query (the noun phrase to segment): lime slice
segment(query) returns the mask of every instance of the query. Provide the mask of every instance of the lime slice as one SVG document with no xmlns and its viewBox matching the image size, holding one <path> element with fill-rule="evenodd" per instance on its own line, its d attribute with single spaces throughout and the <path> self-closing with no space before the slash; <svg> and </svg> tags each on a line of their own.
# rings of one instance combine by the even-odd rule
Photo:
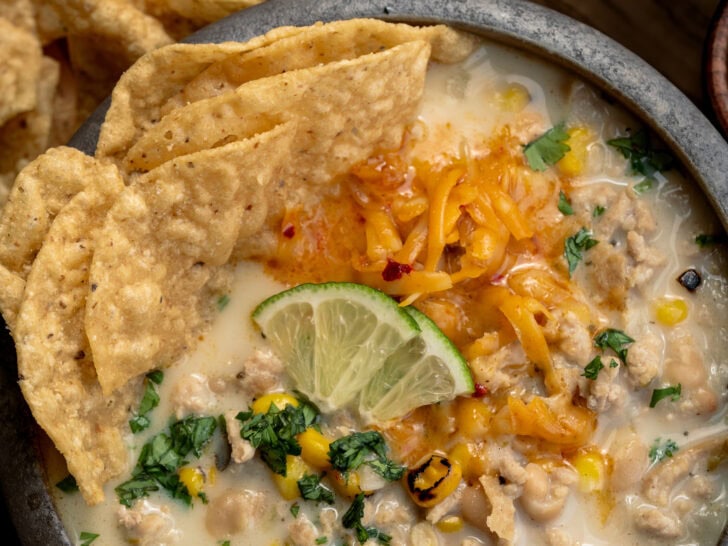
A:
<svg viewBox="0 0 728 546">
<path fill-rule="evenodd" d="M 380 291 L 358 284 L 333 282 L 321 284 L 303 284 L 275 295 L 262 302 L 253 312 L 252 317 L 284 361 L 287 370 L 296 387 L 324 410 L 332 410 L 354 403 L 362 390 L 392 352 L 419 333 L 418 323 L 410 315 L 402 311 L 394 300 Z"/>
<path fill-rule="evenodd" d="M 459 395 L 473 393 L 474 385 L 468 364 L 459 351 L 430 318 L 413 307 L 404 307 L 405 311 L 416 320 L 421 330 L 419 335 L 406 342 L 389 356 L 361 393 L 359 410 L 361 415 L 370 421 L 385 421 L 402 416 L 417 407 L 452 399 Z"/>
</svg>

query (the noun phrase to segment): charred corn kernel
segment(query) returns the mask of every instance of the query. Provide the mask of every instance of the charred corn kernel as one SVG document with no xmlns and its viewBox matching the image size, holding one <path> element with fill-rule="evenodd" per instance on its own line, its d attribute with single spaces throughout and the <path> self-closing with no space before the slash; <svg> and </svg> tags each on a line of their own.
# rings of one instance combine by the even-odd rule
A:
<svg viewBox="0 0 728 546">
<path fill-rule="evenodd" d="M 688 314 L 688 308 L 687 304 L 683 299 L 677 298 L 660 298 L 655 305 L 655 315 L 658 321 L 663 324 L 669 326 L 673 326 L 681 322 L 687 318 Z"/>
<path fill-rule="evenodd" d="M 425 462 L 415 468 L 408 471 L 406 478 L 408 492 L 416 504 L 423 507 L 431 507 L 440 503 L 456 489 L 460 482 L 462 475 L 462 469 L 458 462 L 439 455 L 431 455 Z"/>
<path fill-rule="evenodd" d="M 328 454 L 330 445 L 330 441 L 321 433 L 313 428 L 309 428 L 296 437 L 301 447 L 301 456 L 304 461 L 312 467 L 320 471 L 324 470 L 330 467 L 330 463 Z"/>
<path fill-rule="evenodd" d="M 191 467 L 182 467 L 179 472 L 179 481 L 184 484 L 187 490 L 192 497 L 198 497 L 203 488 L 205 481 L 205 476 L 200 469 Z"/>
<path fill-rule="evenodd" d="M 363 491 L 360 486 L 360 481 L 358 473 L 354 471 L 346 473 L 346 475 L 338 471 L 333 471 L 330 475 L 334 488 L 339 494 L 348 498 L 353 498 Z"/>
<path fill-rule="evenodd" d="M 589 492 L 602 489 L 606 479 L 607 469 L 607 464 L 605 458 L 599 451 L 593 450 L 580 450 L 572 460 L 572 464 L 579 474 L 579 489 L 583 492 Z"/>
<path fill-rule="evenodd" d="M 571 148 L 557 164 L 558 169 L 564 174 L 568 176 L 576 176 L 583 173 L 586 164 L 588 152 L 588 145 L 594 140 L 594 136 L 590 129 L 583 127 L 568 128 L 569 139 L 566 143 Z"/>
<path fill-rule="evenodd" d="M 515 113 L 522 111 L 527 106 L 531 99 L 530 93 L 528 91 L 525 86 L 513 82 L 504 89 L 496 94 L 496 100 L 499 106 L 505 111 Z"/>
<path fill-rule="evenodd" d="M 304 477 L 309 468 L 301 458 L 297 456 L 287 455 L 286 460 L 286 477 L 276 473 L 273 474 L 273 480 L 281 495 L 286 500 L 292 500 L 298 498 L 300 494 L 297 481 Z"/>
<path fill-rule="evenodd" d="M 436 526 L 441 532 L 448 533 L 453 533 L 462 530 L 464 524 L 462 518 L 458 516 L 447 516 L 437 522 Z"/>
<path fill-rule="evenodd" d="M 487 405 L 481 401 L 473 398 L 463 398 L 457 400 L 455 417 L 456 421 L 456 427 L 460 434 L 469 440 L 483 439 L 488 432 L 491 416 L 491 412 Z"/>
<path fill-rule="evenodd" d="M 263 396 L 254 401 L 251 407 L 254 413 L 267 413 L 271 405 L 274 404 L 278 409 L 282 410 L 288 405 L 298 406 L 299 404 L 298 400 L 293 396 L 287 393 L 271 393 Z"/>
</svg>

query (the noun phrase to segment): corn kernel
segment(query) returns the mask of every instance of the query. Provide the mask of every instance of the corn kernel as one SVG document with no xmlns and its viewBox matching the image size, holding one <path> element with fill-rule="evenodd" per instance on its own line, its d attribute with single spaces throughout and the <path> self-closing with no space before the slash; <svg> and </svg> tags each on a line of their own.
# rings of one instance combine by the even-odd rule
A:
<svg viewBox="0 0 728 546">
<path fill-rule="evenodd" d="M 556 165 L 564 175 L 571 176 L 576 176 L 582 174 L 586 165 L 588 150 L 588 145 L 594 140 L 594 136 L 590 129 L 583 127 L 576 127 L 568 130 L 569 138 L 567 142 L 570 149 Z"/>
<path fill-rule="evenodd" d="M 603 455 L 598 451 L 591 449 L 579 451 L 572 460 L 572 464 L 579 474 L 579 489 L 583 492 L 590 492 L 602 489 L 606 480 L 607 464 Z"/>
<path fill-rule="evenodd" d="M 298 400 L 292 395 L 285 393 L 271 393 L 260 397 L 252 404 L 251 408 L 254 413 L 260 413 L 264 414 L 268 412 L 271 404 L 275 404 L 278 409 L 283 410 L 288 405 L 298 406 L 299 404 Z"/>
<path fill-rule="evenodd" d="M 505 89 L 496 93 L 496 100 L 501 109 L 508 112 L 516 113 L 522 111 L 528 104 L 531 100 L 530 94 L 525 86 L 517 83 L 513 83 L 508 85 Z"/>
<path fill-rule="evenodd" d="M 456 427 L 460 434 L 469 440 L 483 439 L 488 432 L 491 416 L 491 412 L 487 405 L 481 401 L 474 398 L 463 398 L 457 400 L 455 417 L 456 421 Z"/>
<path fill-rule="evenodd" d="M 203 488 L 205 480 L 203 473 L 199 469 L 191 467 L 182 467 L 179 472 L 179 481 L 184 484 L 187 490 L 192 497 L 198 497 Z"/>
<path fill-rule="evenodd" d="M 673 326 L 681 322 L 687 318 L 688 312 L 688 308 L 687 304 L 683 299 L 677 298 L 661 298 L 656 303 L 654 307 L 656 317 L 659 322 L 668 326 Z"/>
<path fill-rule="evenodd" d="M 292 500 L 298 498 L 300 494 L 297 481 L 304 477 L 309 468 L 299 456 L 286 455 L 286 477 L 276 473 L 273 474 L 273 480 L 281 495 L 286 500 Z"/>
<path fill-rule="evenodd" d="M 462 530 L 464 524 L 462 518 L 458 516 L 447 516 L 437 522 L 436 526 L 441 532 L 448 533 L 453 533 Z"/>
<path fill-rule="evenodd" d="M 301 447 L 301 456 L 306 463 L 317 470 L 321 471 L 330 467 L 330 463 L 328 454 L 330 446 L 330 441 L 321 433 L 313 428 L 309 428 L 296 437 Z"/>
<path fill-rule="evenodd" d="M 335 470 L 330 475 L 334 488 L 339 494 L 348 498 L 353 498 L 360 493 L 363 492 L 360 486 L 360 481 L 358 473 L 354 471 L 348 473 L 346 476 L 342 473 Z"/>
</svg>

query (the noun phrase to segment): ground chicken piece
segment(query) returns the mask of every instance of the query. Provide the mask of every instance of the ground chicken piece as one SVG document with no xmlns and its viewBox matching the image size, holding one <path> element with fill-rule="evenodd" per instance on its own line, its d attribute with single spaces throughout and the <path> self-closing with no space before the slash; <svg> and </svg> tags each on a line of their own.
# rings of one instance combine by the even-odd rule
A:
<svg viewBox="0 0 728 546">
<path fill-rule="evenodd" d="M 636 223 L 633 212 L 633 202 L 624 190 L 619 196 L 608 205 L 605 212 L 599 219 L 594 229 L 595 238 L 600 241 L 608 241 L 618 229 L 623 228 L 631 230 L 635 229 Z"/>
<path fill-rule="evenodd" d="M 476 357 L 470 364 L 475 381 L 483 385 L 492 393 L 508 389 L 521 382 L 521 378 L 528 375 L 527 360 L 520 343 L 512 343 L 502 347 L 497 351 L 490 355 Z"/>
<path fill-rule="evenodd" d="M 691 497 L 699 499 L 710 499 L 716 494 L 716 487 L 714 482 L 704 475 L 695 475 L 690 480 L 688 484 L 687 491 Z"/>
<path fill-rule="evenodd" d="M 245 530 L 253 528 L 264 515 L 268 501 L 264 493 L 247 490 L 228 488 L 220 495 L 211 499 L 207 508 L 205 519 L 205 524 L 208 531 L 212 536 L 218 539 L 226 538 Z"/>
<path fill-rule="evenodd" d="M 280 386 L 284 370 L 284 366 L 280 359 L 270 350 L 256 349 L 251 356 L 243 362 L 243 370 L 237 374 L 238 381 L 244 392 L 252 396 L 257 396 L 275 389 Z"/>
<path fill-rule="evenodd" d="M 665 256 L 658 250 L 648 246 L 643 236 L 634 231 L 630 231 L 627 235 L 627 244 L 629 254 L 635 262 L 631 270 L 629 286 L 641 286 L 653 277 L 655 269 L 664 265 L 666 261 Z"/>
<path fill-rule="evenodd" d="M 368 519 L 365 514 L 365 519 L 372 521 L 377 526 L 383 527 L 384 526 L 408 524 L 417 518 L 409 506 L 404 504 L 389 494 L 385 494 L 376 504 L 368 503 L 365 504 L 365 512 L 367 507 L 371 506 L 371 511 Z"/>
<path fill-rule="evenodd" d="M 583 366 L 588 362 L 593 349 L 592 344 L 592 337 L 587 327 L 583 325 L 576 314 L 569 310 L 558 318 L 558 326 L 560 337 L 559 348 L 570 360 Z"/>
<path fill-rule="evenodd" d="M 587 252 L 588 263 L 587 274 L 589 280 L 593 285 L 592 293 L 599 298 L 605 304 L 619 310 L 624 308 L 627 291 L 628 268 L 627 259 L 622 251 L 612 246 L 606 241 L 602 241 Z"/>
<path fill-rule="evenodd" d="M 478 479 L 488 500 L 492 508 L 491 512 L 486 519 L 487 527 L 501 539 L 509 544 L 513 542 L 515 531 L 515 509 L 513 498 L 509 497 L 503 490 L 497 477 L 489 475 L 483 475 Z"/>
<path fill-rule="evenodd" d="M 131 509 L 121 505 L 117 513 L 119 524 L 124 527 L 125 534 L 129 541 L 142 546 L 170 546 L 179 543 L 182 537 L 181 531 L 175 528 L 175 519 L 170 515 L 169 510 L 166 506 L 158 506 L 145 499 L 136 502 Z"/>
<path fill-rule="evenodd" d="M 236 419 L 237 412 L 233 409 L 224 413 L 228 441 L 231 447 L 231 456 L 233 461 L 240 464 L 252 459 L 255 453 L 255 449 L 250 442 L 242 438 L 240 432 L 240 421 Z"/>
<path fill-rule="evenodd" d="M 545 535 L 545 542 L 546 546 L 579 546 L 580 543 L 572 538 L 568 531 L 560 527 L 553 527 L 546 530 Z"/>
<path fill-rule="evenodd" d="M 660 370 L 660 364 L 663 344 L 660 338 L 656 335 L 650 332 L 646 332 L 636 337 L 636 341 L 629 347 L 627 357 L 627 369 L 630 377 L 637 386 L 644 387 L 657 376 Z"/>
<path fill-rule="evenodd" d="M 183 377 L 176 383 L 173 389 L 171 397 L 171 403 L 177 419 L 181 419 L 187 415 L 196 414 L 208 414 L 217 405 L 217 397 L 214 392 L 210 389 L 207 376 L 198 373 L 194 373 Z"/>
<path fill-rule="evenodd" d="M 647 203 L 637 197 L 638 198 L 632 200 L 635 221 L 635 225 L 634 229 L 638 232 L 647 234 L 652 233 L 657 229 L 657 223 L 650 207 Z"/>
<path fill-rule="evenodd" d="M 445 516 L 449 513 L 455 511 L 460 504 L 464 490 L 466 486 L 465 482 L 461 482 L 454 492 L 449 495 L 438 504 L 431 508 L 426 515 L 426 520 L 434 524 L 441 520 Z"/>
<path fill-rule="evenodd" d="M 496 473 L 511 483 L 518 485 L 523 485 L 526 481 L 527 477 L 527 473 L 522 463 L 518 459 L 515 452 L 509 446 L 500 446 L 489 442 L 485 447 L 485 460 L 488 461 L 488 468 L 491 473 Z"/>
<path fill-rule="evenodd" d="M 338 519 L 338 514 L 335 508 L 329 507 L 324 507 L 319 514 L 319 520 L 321 527 L 321 534 L 330 537 L 339 532 L 342 528 L 342 527 Z"/>
<path fill-rule="evenodd" d="M 600 371 L 596 379 L 589 382 L 589 393 L 587 399 L 587 407 L 596 412 L 602 413 L 607 411 L 613 407 L 620 407 L 624 404 L 626 397 L 626 390 L 617 382 L 619 366 L 612 368 L 610 364 L 606 364 L 604 368 Z"/>
<path fill-rule="evenodd" d="M 315 526 L 304 513 L 299 513 L 295 520 L 289 524 L 288 529 L 289 535 L 288 539 L 293 546 L 316 546 L 316 539 L 320 536 Z"/>
<path fill-rule="evenodd" d="M 673 539 L 683 535 L 683 527 L 679 520 L 674 516 L 662 511 L 658 508 L 647 506 L 640 506 L 637 510 L 635 517 L 635 524 L 638 529 L 651 535 L 665 539 Z"/>
<path fill-rule="evenodd" d="M 665 364 L 664 379 L 672 384 L 681 384 L 682 391 L 678 407 L 684 412 L 698 414 L 711 414 L 717 409 L 718 402 L 717 397 L 709 382 L 709 375 L 704 362 L 703 354 L 697 346 L 692 335 L 686 331 L 679 329 L 674 331 L 669 341 L 669 349 Z"/>
<path fill-rule="evenodd" d="M 410 542 L 412 546 L 439 546 L 440 542 L 439 538 L 435 530 L 431 524 L 427 522 L 421 522 L 413 526 L 410 532 Z"/>
</svg>

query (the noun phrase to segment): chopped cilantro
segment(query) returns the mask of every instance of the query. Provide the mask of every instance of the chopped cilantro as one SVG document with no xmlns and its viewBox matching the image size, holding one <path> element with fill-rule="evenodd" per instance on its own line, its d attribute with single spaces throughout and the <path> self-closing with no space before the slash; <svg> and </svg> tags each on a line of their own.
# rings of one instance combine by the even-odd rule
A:
<svg viewBox="0 0 728 546">
<path fill-rule="evenodd" d="M 290 512 L 295 519 L 298 515 L 300 511 L 300 507 L 298 503 L 294 503 L 290 508 Z"/>
<path fill-rule="evenodd" d="M 640 195 L 652 189 L 654 185 L 654 180 L 650 178 L 646 178 L 638 183 L 633 187 L 633 191 L 638 195 Z"/>
<path fill-rule="evenodd" d="M 320 483 L 320 476 L 305 474 L 303 478 L 299 479 L 297 483 L 302 498 L 306 500 L 322 501 L 332 505 L 334 502 L 334 496 L 332 491 Z"/>
<path fill-rule="evenodd" d="M 649 457 L 652 462 L 655 463 L 659 462 L 664 459 L 673 457 L 674 453 L 679 449 L 678 445 L 672 440 L 669 439 L 664 442 L 658 436 L 655 440 L 649 451 Z"/>
<path fill-rule="evenodd" d="M 148 415 L 159 403 L 159 397 L 155 385 L 161 384 L 163 377 L 163 372 L 157 370 L 147 374 L 145 381 L 145 391 L 141 401 L 137 410 L 137 414 L 133 418 L 129 420 L 129 426 L 133 433 L 137 433 L 149 427 L 150 421 Z"/>
<path fill-rule="evenodd" d="M 592 380 L 596 380 L 600 371 L 604 366 L 599 355 L 598 355 L 588 363 L 585 368 L 583 373 L 581 375 L 587 378 Z"/>
<path fill-rule="evenodd" d="M 226 541 L 222 541 L 218 544 L 220 544 L 220 546 L 230 546 L 230 540 L 224 540 Z"/>
<path fill-rule="evenodd" d="M 611 359 L 609 367 L 611 368 L 615 368 L 619 366 L 618 362 L 613 359 Z"/>
<path fill-rule="evenodd" d="M 677 385 L 653 390 L 649 406 L 651 408 L 653 408 L 662 400 L 669 397 L 673 401 L 679 400 L 681 393 L 681 385 L 679 382 Z"/>
<path fill-rule="evenodd" d="M 221 311 L 225 309 L 230 302 L 230 297 L 228 294 L 224 294 L 218 297 L 217 304 L 218 311 Z"/>
<path fill-rule="evenodd" d="M 80 546 L 88 546 L 96 540 L 100 535 L 96 533 L 92 533 L 84 531 L 80 533 L 79 538 L 80 542 Z"/>
<path fill-rule="evenodd" d="M 652 147 L 648 133 L 644 128 L 628 136 L 608 140 L 607 144 L 618 150 L 625 158 L 629 160 L 632 174 L 640 174 L 648 178 L 652 178 L 656 172 L 661 172 L 671 169 L 675 163 L 674 157 L 665 150 L 659 150 Z"/>
<path fill-rule="evenodd" d="M 726 236 L 719 234 L 718 235 L 712 234 L 700 234 L 695 237 L 695 243 L 701 248 L 705 248 L 714 245 L 726 242 Z"/>
<path fill-rule="evenodd" d="M 71 493 L 80 490 L 75 479 L 71 474 L 70 474 L 55 484 L 57 488 L 66 493 Z"/>
<path fill-rule="evenodd" d="M 312 405 L 300 399 L 298 406 L 288 405 L 282 410 L 272 403 L 266 413 L 241 412 L 235 417 L 242 423 L 241 432 L 241 437 L 250 442 L 259 452 L 262 459 L 274 473 L 286 476 L 286 455 L 300 455 L 302 448 L 295 437 L 314 424 L 319 414 Z"/>
<path fill-rule="evenodd" d="M 355 498 L 351 505 L 342 518 L 342 524 L 345 528 L 353 530 L 358 541 L 363 544 L 370 539 L 374 539 L 383 544 L 387 545 L 391 543 L 391 536 L 384 533 L 373 527 L 365 528 L 361 521 L 364 514 L 364 493 L 359 493 Z"/>
<path fill-rule="evenodd" d="M 325 536 L 319 536 L 315 541 L 316 544 L 318 545 L 322 544 L 326 544 L 328 541 L 327 537 Z"/>
<path fill-rule="evenodd" d="M 177 470 L 189 461 L 185 459 L 191 454 L 198 458 L 217 427 L 217 420 L 213 417 L 195 417 L 191 416 L 171 424 L 168 434 L 164 432 L 157 434 L 143 446 L 137 463 L 132 473 L 132 478 L 118 486 L 115 490 L 121 504 L 130 507 L 133 501 L 161 488 L 166 490 L 174 497 L 190 505 L 192 500 L 187 488 L 179 479 Z"/>
<path fill-rule="evenodd" d="M 334 469 L 344 473 L 355 470 L 363 464 L 369 465 L 377 474 L 390 481 L 395 481 L 401 478 L 404 472 L 404 467 L 393 462 L 386 457 L 386 445 L 380 433 L 376 431 L 368 431 L 366 432 L 356 432 L 338 439 L 331 443 L 328 455 Z"/>
<path fill-rule="evenodd" d="M 628 349 L 627 346 L 635 341 L 622 331 L 617 329 L 608 328 L 602 331 L 594 337 L 594 345 L 603 351 L 608 348 L 612 349 L 615 353 L 626 366 L 626 363 Z"/>
<path fill-rule="evenodd" d="M 593 209 L 592 216 L 594 218 L 596 218 L 602 215 L 606 210 L 606 208 L 600 205 L 598 205 Z"/>
<path fill-rule="evenodd" d="M 564 142 L 568 140 L 569 136 L 564 127 L 564 123 L 558 124 L 536 139 L 524 146 L 524 154 L 530 168 L 536 171 L 544 171 L 551 165 L 555 164 L 564 157 L 565 153 L 569 151 L 570 147 Z"/>
<path fill-rule="evenodd" d="M 560 212 L 565 215 L 573 215 L 574 213 L 572 206 L 570 202 L 566 196 L 563 191 L 560 191 L 559 196 L 559 201 L 557 207 Z"/>
<path fill-rule="evenodd" d="M 575 270 L 578 264 L 582 259 L 582 252 L 590 249 L 599 242 L 591 237 L 591 232 L 583 226 L 576 234 L 566 239 L 564 247 L 564 255 L 568 265 L 569 275 L 571 276 Z"/>
</svg>

